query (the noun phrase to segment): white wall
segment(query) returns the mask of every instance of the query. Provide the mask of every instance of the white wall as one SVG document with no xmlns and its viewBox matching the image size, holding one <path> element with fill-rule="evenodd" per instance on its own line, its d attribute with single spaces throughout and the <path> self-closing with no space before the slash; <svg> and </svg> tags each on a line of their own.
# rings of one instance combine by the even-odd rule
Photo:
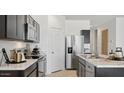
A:
<svg viewBox="0 0 124 93">
<path fill-rule="evenodd" d="M 99 27 L 99 36 L 98 35 L 99 39 L 98 37 L 99 43 L 98 44 L 99 48 L 98 46 L 99 52 L 100 54 L 101 46 L 101 41 L 100 43 L 101 38 L 100 40 L 101 36 L 100 31 L 102 30 L 100 30 L 103 26 L 103 28 L 108 28 L 109 30 L 109 52 L 111 48 L 112 49 L 115 51 L 115 48 L 118 47 L 122 47 L 124 52 L 124 17 L 115 17 L 117 18 L 113 18 L 113 20 L 109 21 L 103 25 Z"/>
<path fill-rule="evenodd" d="M 65 32 L 65 16 L 55 15 L 49 15 L 48 18 L 48 28 L 51 29 L 61 29 L 61 31 Z"/>
<path fill-rule="evenodd" d="M 98 30 L 97 37 L 98 35 L 97 39 L 98 37 L 97 42 L 98 55 L 99 54 L 101 54 L 101 42 L 102 44 L 101 39 L 101 31 L 106 30 L 104 29 L 108 29 L 108 51 L 109 53 L 111 49 L 114 50 L 115 50 L 116 42 L 116 21 L 114 17 L 113 19 L 108 21 L 108 22 L 103 24 L 97 28 Z"/>
<path fill-rule="evenodd" d="M 117 17 L 116 20 L 116 47 L 122 47 L 123 49 L 123 53 L 124 51 L 124 17 Z"/>
<path fill-rule="evenodd" d="M 66 28 L 65 31 L 65 35 L 80 35 L 80 30 L 84 30 L 82 29 L 87 30 L 91 29 L 90 28 L 90 20 L 66 20 L 66 26 L 65 24 Z"/>
<path fill-rule="evenodd" d="M 47 52 L 47 48 L 48 44 L 47 39 L 48 25 L 48 16 L 46 15 L 32 15 L 32 16 L 40 25 L 40 42 L 39 46 L 41 50 L 42 51 Z"/>
</svg>

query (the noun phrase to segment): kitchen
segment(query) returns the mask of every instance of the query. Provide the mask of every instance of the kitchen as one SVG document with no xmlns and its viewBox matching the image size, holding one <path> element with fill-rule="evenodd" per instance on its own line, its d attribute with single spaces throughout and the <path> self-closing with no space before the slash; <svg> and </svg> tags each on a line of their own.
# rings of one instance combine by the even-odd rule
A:
<svg viewBox="0 0 124 93">
<path fill-rule="evenodd" d="M 1 55 L 0 59 L 2 59 L 0 69 L 0 76 L 26 77 L 32 77 L 30 76 L 37 77 L 45 76 L 47 77 L 52 76 L 52 77 L 56 76 L 57 77 L 61 76 L 65 77 L 67 76 L 74 77 L 72 76 L 87 77 L 100 77 L 98 76 L 105 77 L 109 77 L 124 76 L 123 71 L 124 65 L 123 56 L 122 52 L 124 48 L 123 41 L 123 32 L 124 16 L 114 15 L 57 15 L 30 15 L 32 16 L 26 15 L 4 15 L 6 16 L 0 15 L 0 43 Z M 26 56 L 22 60 L 27 61 L 21 64 L 21 61 L 13 63 L 5 63 L 5 60 L 2 55 L 3 49 L 4 47 L 7 55 L 10 57 L 10 51 L 14 50 L 14 52 L 20 50 L 24 53 L 25 48 L 26 50 Z M 75 42 L 76 43 L 70 43 L 67 47 L 67 39 L 70 35 Z M 78 45 L 76 42 L 76 36 L 79 37 L 83 36 L 81 40 L 77 39 Z M 76 44 L 77 50 L 71 46 Z M 112 59 L 114 56 L 120 59 L 116 60 Z M 34 54 L 32 53 L 34 48 L 36 50 Z M 118 46 L 120 50 L 115 50 Z M 85 69 L 90 68 L 90 71 Z M 54 75 L 58 73 L 61 75 Z M 34 60 L 33 57 L 37 57 Z M 86 71 L 89 72 L 87 75 Z M 74 49 L 76 50 L 74 53 Z M 75 36 L 75 41 L 74 39 Z M 11 58 L 6 58 L 9 59 Z"/>
</svg>

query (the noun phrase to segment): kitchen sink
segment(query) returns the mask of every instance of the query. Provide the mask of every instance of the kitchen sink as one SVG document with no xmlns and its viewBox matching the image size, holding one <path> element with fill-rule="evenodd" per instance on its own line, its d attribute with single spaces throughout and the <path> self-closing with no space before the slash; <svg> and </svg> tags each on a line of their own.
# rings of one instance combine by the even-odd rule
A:
<svg viewBox="0 0 124 93">
<path fill-rule="evenodd" d="M 108 57 L 108 60 L 115 61 L 124 61 L 124 58 L 119 58 L 109 59 Z"/>
</svg>

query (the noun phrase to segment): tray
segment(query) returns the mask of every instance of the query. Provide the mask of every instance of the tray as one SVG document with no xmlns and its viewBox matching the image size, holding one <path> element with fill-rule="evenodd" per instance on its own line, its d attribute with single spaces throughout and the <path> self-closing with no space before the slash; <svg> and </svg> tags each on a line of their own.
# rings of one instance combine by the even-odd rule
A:
<svg viewBox="0 0 124 93">
<path fill-rule="evenodd" d="M 16 62 L 15 61 L 9 62 L 5 62 L 8 64 L 16 64 L 25 63 L 27 61 L 25 60 L 26 61 Z"/>
</svg>

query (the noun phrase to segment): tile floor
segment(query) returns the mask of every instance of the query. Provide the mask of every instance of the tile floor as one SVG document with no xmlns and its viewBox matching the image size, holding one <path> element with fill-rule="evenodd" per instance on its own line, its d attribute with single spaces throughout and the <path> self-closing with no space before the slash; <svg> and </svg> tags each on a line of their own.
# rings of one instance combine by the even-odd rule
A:
<svg viewBox="0 0 124 93">
<path fill-rule="evenodd" d="M 77 77 L 77 75 L 76 70 L 65 70 L 61 71 L 55 72 L 47 76 L 48 77 Z"/>
</svg>

